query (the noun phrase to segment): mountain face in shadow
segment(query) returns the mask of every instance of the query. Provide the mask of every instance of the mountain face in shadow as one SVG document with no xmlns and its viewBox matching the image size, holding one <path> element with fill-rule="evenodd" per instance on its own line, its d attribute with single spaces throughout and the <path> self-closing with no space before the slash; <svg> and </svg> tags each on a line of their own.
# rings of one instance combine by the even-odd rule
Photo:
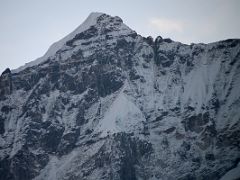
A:
<svg viewBox="0 0 240 180">
<path fill-rule="evenodd" d="M 240 157 L 240 39 L 231 39 L 208 44 L 195 44 L 187 45 L 170 39 L 143 37 L 124 24 L 121 18 L 112 16 L 102 13 L 91 13 L 84 23 L 66 37 L 52 45 L 44 56 L 15 70 L 6 69 L 0 77 L 0 180 L 55 180 L 77 179 L 96 180 L 136 180 L 177 179 L 181 180 L 200 179 L 208 179 L 217 180 L 224 176 L 229 170 L 236 168 Z"/>
</svg>

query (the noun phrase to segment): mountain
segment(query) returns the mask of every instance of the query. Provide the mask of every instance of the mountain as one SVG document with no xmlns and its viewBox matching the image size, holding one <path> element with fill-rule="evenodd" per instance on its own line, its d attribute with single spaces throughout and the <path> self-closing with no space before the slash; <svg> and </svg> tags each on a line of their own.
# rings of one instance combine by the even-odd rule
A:
<svg viewBox="0 0 240 180">
<path fill-rule="evenodd" d="M 0 78 L 0 180 L 27 180 L 31 179 L 40 180 L 73 180 L 77 179 L 88 180 L 154 180 L 158 179 L 169 180 L 176 179 L 180 180 L 209 179 L 213 180 L 239 178 L 240 160 L 240 39 L 230 39 L 208 44 L 195 44 L 187 45 L 170 39 L 143 37 L 124 24 L 121 18 L 112 16 L 102 13 L 91 13 L 84 23 L 66 37 L 52 45 L 44 56 L 15 70 L 5 69 Z"/>
</svg>

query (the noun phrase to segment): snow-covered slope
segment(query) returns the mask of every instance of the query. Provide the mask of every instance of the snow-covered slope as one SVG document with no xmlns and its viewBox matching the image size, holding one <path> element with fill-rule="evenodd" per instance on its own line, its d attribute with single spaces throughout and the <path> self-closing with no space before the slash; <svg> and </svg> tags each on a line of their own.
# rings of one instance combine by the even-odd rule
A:
<svg viewBox="0 0 240 180">
<path fill-rule="evenodd" d="M 44 56 L 12 72 L 8 69 L 4 71 L 0 78 L 0 179 L 45 179 L 120 179 L 124 180 L 145 179 L 224 179 L 238 175 L 237 170 L 240 157 L 240 93 L 240 40 L 233 39 L 207 44 L 197 44 L 187 45 L 159 37 L 154 40 L 150 37 L 142 37 L 125 25 L 119 17 L 114 17 L 101 13 L 92 13 L 83 24 L 66 37 L 52 45 Z"/>
<path fill-rule="evenodd" d="M 135 132 L 140 129 L 141 131 L 142 126 L 145 121 L 145 118 L 140 109 L 132 102 L 131 102 L 123 91 L 124 91 L 126 87 L 125 86 L 127 85 L 123 85 L 123 89 L 118 93 L 116 98 L 114 99 L 109 108 L 104 114 L 103 117 L 99 123 L 97 127 L 97 131 L 101 132 L 103 137 L 107 135 L 122 132 Z"/>
</svg>

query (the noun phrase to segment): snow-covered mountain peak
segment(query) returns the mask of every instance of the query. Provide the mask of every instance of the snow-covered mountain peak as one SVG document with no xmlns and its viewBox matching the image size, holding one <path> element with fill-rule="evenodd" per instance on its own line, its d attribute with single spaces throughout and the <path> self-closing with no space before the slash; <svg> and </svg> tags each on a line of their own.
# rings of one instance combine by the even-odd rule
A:
<svg viewBox="0 0 240 180">
<path fill-rule="evenodd" d="M 92 22 L 96 22 L 97 19 L 104 14 L 106 13 L 98 12 L 92 12 L 92 14 L 91 12 L 87 18 L 84 23 L 89 22 L 90 24 L 90 20 Z"/>
<path fill-rule="evenodd" d="M 133 31 L 123 23 L 122 19 L 117 16 L 113 17 L 109 15 L 103 13 L 97 12 L 92 12 L 80 26 L 79 26 L 72 32 L 60 40 L 52 44 L 45 54 L 41 57 L 22 66 L 14 70 L 12 70 L 13 73 L 17 73 L 25 69 L 26 68 L 34 66 L 44 62 L 45 61 L 56 54 L 56 52 L 63 48 L 66 43 L 70 41 L 76 37 L 80 34 L 83 33 L 89 29 L 90 29 L 91 33 L 97 29 L 101 31 L 103 33 L 108 33 L 111 31 L 113 32 L 112 35 L 117 34 L 117 35 L 126 34 L 132 33 Z"/>
</svg>

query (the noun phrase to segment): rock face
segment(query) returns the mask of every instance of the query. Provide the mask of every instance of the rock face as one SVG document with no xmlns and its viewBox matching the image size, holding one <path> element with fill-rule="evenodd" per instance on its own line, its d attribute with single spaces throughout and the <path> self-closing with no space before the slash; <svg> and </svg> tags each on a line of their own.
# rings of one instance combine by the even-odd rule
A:
<svg viewBox="0 0 240 180">
<path fill-rule="evenodd" d="M 151 37 L 145 38 L 126 26 L 120 18 L 100 13 L 92 13 L 85 22 L 69 35 L 52 45 L 44 56 L 12 72 L 8 69 L 0 76 L 0 179 L 11 180 L 82 179 L 146 180 L 165 179 L 220 179 L 228 171 L 236 167 L 240 159 L 240 39 L 231 39 L 209 44 L 195 44 L 187 45 L 160 37 L 155 40 Z"/>
</svg>

